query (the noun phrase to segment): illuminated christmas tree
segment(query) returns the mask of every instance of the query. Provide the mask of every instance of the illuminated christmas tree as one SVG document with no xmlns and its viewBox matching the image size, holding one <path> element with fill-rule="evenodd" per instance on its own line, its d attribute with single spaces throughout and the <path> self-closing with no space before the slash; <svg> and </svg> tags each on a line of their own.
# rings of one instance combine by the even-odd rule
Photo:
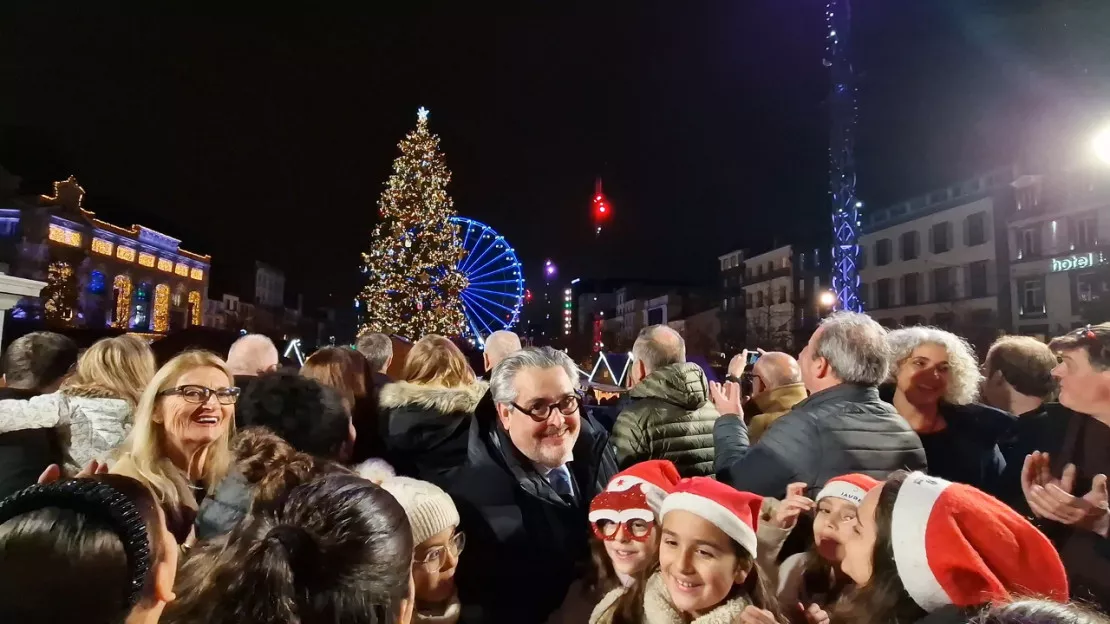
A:
<svg viewBox="0 0 1110 624">
<path fill-rule="evenodd" d="M 394 162 L 394 170 L 378 202 L 381 221 L 372 231 L 370 251 L 363 254 L 363 271 L 368 280 L 359 297 L 364 320 L 360 333 L 368 331 L 395 333 L 415 340 L 430 332 L 450 336 L 462 334 L 466 323 L 459 294 L 468 286 L 467 278 L 455 268 L 466 253 L 459 238 L 458 227 L 448 220 L 456 214 L 446 189 L 450 176 L 436 135 L 429 133 L 426 108 L 418 111 L 418 126 L 399 143 L 400 154 Z"/>
<path fill-rule="evenodd" d="M 42 289 L 40 296 L 44 302 L 44 308 L 46 319 L 49 323 L 69 326 L 73 325 L 74 313 L 78 304 L 78 291 L 77 280 L 72 265 L 63 261 L 53 261 L 48 268 L 47 285 Z"/>
</svg>

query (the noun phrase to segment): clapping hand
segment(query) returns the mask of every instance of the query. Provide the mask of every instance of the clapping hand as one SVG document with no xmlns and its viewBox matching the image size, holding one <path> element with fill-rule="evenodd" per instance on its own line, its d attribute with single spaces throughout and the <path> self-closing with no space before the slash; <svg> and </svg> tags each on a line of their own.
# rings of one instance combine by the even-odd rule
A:
<svg viewBox="0 0 1110 624">
<path fill-rule="evenodd" d="M 786 492 L 787 496 L 777 507 L 774 514 L 769 523 L 782 529 L 792 529 L 795 525 L 799 516 L 803 513 L 812 510 L 816 505 L 814 501 L 804 495 L 807 485 L 801 481 L 787 486 Z"/>
<path fill-rule="evenodd" d="M 722 384 L 712 381 L 710 383 L 710 393 L 712 402 L 720 415 L 730 414 L 738 416 L 743 420 L 743 410 L 741 404 L 741 390 L 739 384 L 729 381 Z"/>
<path fill-rule="evenodd" d="M 106 474 L 108 471 L 108 464 L 93 459 L 74 478 L 84 478 L 101 474 Z M 57 464 L 50 464 L 38 478 L 37 483 L 41 485 L 49 484 L 62 478 L 63 474 L 61 467 Z"/>
<path fill-rule="evenodd" d="M 807 608 L 803 608 L 803 604 L 799 603 L 798 606 L 803 612 L 808 624 L 830 624 L 830 617 L 828 613 L 817 604 L 812 604 Z"/>
<path fill-rule="evenodd" d="M 1110 509 L 1108 505 L 1107 476 L 1100 473 L 1093 478 L 1091 490 L 1085 496 L 1077 497 L 1072 494 L 1074 488 L 1076 469 L 1072 463 L 1066 465 L 1059 480 L 1052 475 L 1050 467 L 1050 457 L 1048 453 L 1034 452 L 1026 457 L 1022 472 L 1022 489 L 1027 502 L 1036 516 L 1091 531 L 1106 538 L 1110 532 Z"/>
</svg>

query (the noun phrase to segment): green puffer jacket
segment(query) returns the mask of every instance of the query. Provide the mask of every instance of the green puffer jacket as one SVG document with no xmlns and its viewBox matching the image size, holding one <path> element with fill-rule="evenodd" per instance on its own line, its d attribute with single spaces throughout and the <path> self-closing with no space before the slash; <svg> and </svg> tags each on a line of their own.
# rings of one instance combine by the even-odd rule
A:
<svg viewBox="0 0 1110 624">
<path fill-rule="evenodd" d="M 673 462 L 683 477 L 712 475 L 714 455 L 713 426 L 719 414 L 709 399 L 708 382 L 702 369 L 692 362 L 665 366 L 651 373 L 630 391 L 631 406 L 621 412 L 616 420 L 611 438 L 614 445 L 619 468 L 623 470 L 633 464 L 650 459 L 665 459 Z"/>
</svg>

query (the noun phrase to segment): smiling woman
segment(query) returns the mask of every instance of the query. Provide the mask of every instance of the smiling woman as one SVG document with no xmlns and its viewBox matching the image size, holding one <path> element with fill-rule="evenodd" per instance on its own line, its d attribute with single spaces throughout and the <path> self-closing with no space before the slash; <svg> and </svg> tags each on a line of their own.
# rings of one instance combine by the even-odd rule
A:
<svg viewBox="0 0 1110 624">
<path fill-rule="evenodd" d="M 211 353 L 203 351 L 189 351 L 176 356 L 161 368 L 143 393 L 134 414 L 135 424 L 113 472 L 130 476 L 144 482 L 156 495 L 166 513 L 167 524 L 179 543 L 185 543 L 189 536 L 199 503 L 227 474 L 231 460 L 229 441 L 234 429 L 234 404 L 240 394 L 223 360 Z"/>
</svg>

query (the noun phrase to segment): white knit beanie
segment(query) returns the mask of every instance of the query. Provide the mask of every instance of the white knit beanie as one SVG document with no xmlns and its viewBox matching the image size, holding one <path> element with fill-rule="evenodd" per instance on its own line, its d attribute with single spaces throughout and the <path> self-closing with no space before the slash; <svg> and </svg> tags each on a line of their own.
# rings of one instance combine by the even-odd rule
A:
<svg viewBox="0 0 1110 624">
<path fill-rule="evenodd" d="M 391 477 L 381 483 L 381 487 L 390 493 L 404 509 L 411 525 L 414 546 L 418 546 L 431 537 L 449 528 L 458 526 L 460 522 L 459 514 L 450 496 L 440 488 L 431 483 L 406 477 Z"/>
</svg>

